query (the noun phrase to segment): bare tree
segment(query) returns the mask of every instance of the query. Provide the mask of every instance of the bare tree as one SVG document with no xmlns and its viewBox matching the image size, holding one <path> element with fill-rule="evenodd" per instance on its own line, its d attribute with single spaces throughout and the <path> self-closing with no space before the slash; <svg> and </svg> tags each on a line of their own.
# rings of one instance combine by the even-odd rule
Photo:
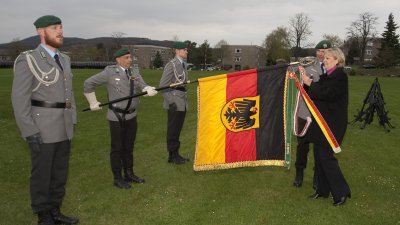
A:
<svg viewBox="0 0 400 225">
<path fill-rule="evenodd" d="M 178 35 L 174 35 L 172 38 L 172 41 L 176 42 L 180 40 L 179 39 Z"/>
<path fill-rule="evenodd" d="M 325 34 L 324 33 L 323 38 L 330 41 L 334 47 L 341 47 L 344 43 L 344 42 L 338 35 L 332 34 Z"/>
<path fill-rule="evenodd" d="M 228 42 L 226 40 L 222 39 L 214 46 L 215 56 L 215 61 L 219 64 L 220 68 L 223 68 L 224 66 L 224 58 L 228 53 L 228 47 L 227 49 Z M 226 47 L 223 47 L 224 46 Z"/>
<path fill-rule="evenodd" d="M 306 40 L 312 33 L 310 29 L 310 25 L 312 21 L 307 14 L 303 13 L 296 13 L 289 21 L 289 32 L 291 43 L 292 41 L 292 46 L 294 46 L 294 56 L 297 58 L 299 54 L 300 50 L 302 46 L 302 42 Z"/>
<path fill-rule="evenodd" d="M 113 32 L 111 35 L 111 37 L 115 38 L 114 39 L 115 45 L 116 43 L 116 48 L 120 48 L 122 44 L 123 35 L 124 36 L 127 34 L 123 32 Z"/>
<path fill-rule="evenodd" d="M 347 31 L 349 38 L 355 38 L 359 40 L 360 40 L 361 55 L 360 56 L 360 62 L 361 64 L 364 60 L 366 46 L 368 41 L 375 37 L 377 34 L 376 28 L 378 17 L 376 17 L 373 13 L 367 12 L 365 12 L 359 15 L 359 19 L 351 23 L 351 26 L 347 28 Z"/>
</svg>

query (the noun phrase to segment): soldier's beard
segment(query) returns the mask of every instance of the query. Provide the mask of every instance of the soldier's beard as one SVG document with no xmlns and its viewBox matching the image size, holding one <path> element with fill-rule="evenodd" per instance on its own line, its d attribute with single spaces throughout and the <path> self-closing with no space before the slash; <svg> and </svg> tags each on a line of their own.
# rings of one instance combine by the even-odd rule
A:
<svg viewBox="0 0 400 225">
<path fill-rule="evenodd" d="M 59 38 L 58 37 L 52 38 L 48 37 L 50 36 L 45 36 L 45 38 L 46 44 L 57 49 L 63 45 L 63 37 Z"/>
</svg>

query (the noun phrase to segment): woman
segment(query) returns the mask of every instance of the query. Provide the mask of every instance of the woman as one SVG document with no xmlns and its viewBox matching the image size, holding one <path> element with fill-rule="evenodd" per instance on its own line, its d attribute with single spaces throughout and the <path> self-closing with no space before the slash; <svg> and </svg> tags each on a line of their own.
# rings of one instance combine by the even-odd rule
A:
<svg viewBox="0 0 400 225">
<path fill-rule="evenodd" d="M 331 129 L 339 144 L 343 141 L 348 121 L 348 78 L 343 68 L 345 64 L 345 58 L 343 52 L 338 48 L 325 49 L 324 65 L 326 69 L 326 73 L 320 76 L 319 82 L 313 82 L 305 73 L 305 69 L 301 67 L 303 83 L 309 87 L 309 95 Z M 338 206 L 344 204 L 347 198 L 351 198 L 351 191 L 342 173 L 337 160 L 334 156 L 334 152 L 327 141 L 317 123 L 312 123 L 310 129 L 310 140 L 314 145 L 314 150 L 315 168 L 318 179 L 318 187 L 316 191 L 310 198 L 315 199 L 322 197 L 327 198 L 331 192 L 334 201 L 333 205 Z"/>
</svg>

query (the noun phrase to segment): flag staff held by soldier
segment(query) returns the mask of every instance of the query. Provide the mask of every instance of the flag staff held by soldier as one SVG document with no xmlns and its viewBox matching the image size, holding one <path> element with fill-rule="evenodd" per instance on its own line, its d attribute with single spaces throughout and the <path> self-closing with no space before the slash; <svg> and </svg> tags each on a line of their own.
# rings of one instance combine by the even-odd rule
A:
<svg viewBox="0 0 400 225">
<path fill-rule="evenodd" d="M 71 142 L 74 132 L 74 127 L 77 122 L 76 111 L 72 82 L 72 76 L 69 57 L 57 49 L 63 45 L 63 30 L 61 18 L 51 15 L 39 17 L 34 23 L 40 39 L 40 45 L 35 49 L 21 53 L 16 59 L 14 65 L 14 75 L 12 89 L 12 103 L 17 124 L 23 137 L 29 145 L 32 165 L 30 180 L 30 186 L 31 206 L 34 213 L 38 215 L 38 225 L 66 224 L 78 224 L 80 219 L 63 215 L 60 211 L 65 193 L 68 172 Z"/>
</svg>

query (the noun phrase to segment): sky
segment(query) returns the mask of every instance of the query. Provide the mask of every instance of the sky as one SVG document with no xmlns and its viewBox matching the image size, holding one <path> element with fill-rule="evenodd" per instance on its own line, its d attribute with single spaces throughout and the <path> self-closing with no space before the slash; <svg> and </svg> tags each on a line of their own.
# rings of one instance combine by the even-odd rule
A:
<svg viewBox="0 0 400 225">
<path fill-rule="evenodd" d="M 212 47 L 222 39 L 233 45 L 261 45 L 267 35 L 279 26 L 289 27 L 289 20 L 297 13 L 306 13 L 312 21 L 310 25 L 312 34 L 304 44 L 314 45 L 322 39 L 324 34 L 338 35 L 342 39 L 346 39 L 346 28 L 359 18 L 360 13 L 369 12 L 378 17 L 378 23 L 376 27 L 379 35 L 383 32 L 390 13 L 392 12 L 396 23 L 400 26 L 400 1 L 396 0 L 352 0 L 337 0 L 333 1 L 309 0 L 296 1 L 292 0 L 219 0 L 147 0 L 143 1 L 127 0 L 98 0 L 94 1 L 82 0 L 0 0 L 0 43 L 7 43 L 17 38 L 23 39 L 37 34 L 32 23 L 42 15 L 56 15 L 62 19 L 64 33 L 64 37 L 92 38 L 101 37 L 109 37 L 115 32 L 121 32 L 125 33 L 124 37 L 141 37 L 156 40 L 189 40 L 200 44 L 207 40 Z M 400 33 L 399 28 L 396 33 Z"/>
</svg>

